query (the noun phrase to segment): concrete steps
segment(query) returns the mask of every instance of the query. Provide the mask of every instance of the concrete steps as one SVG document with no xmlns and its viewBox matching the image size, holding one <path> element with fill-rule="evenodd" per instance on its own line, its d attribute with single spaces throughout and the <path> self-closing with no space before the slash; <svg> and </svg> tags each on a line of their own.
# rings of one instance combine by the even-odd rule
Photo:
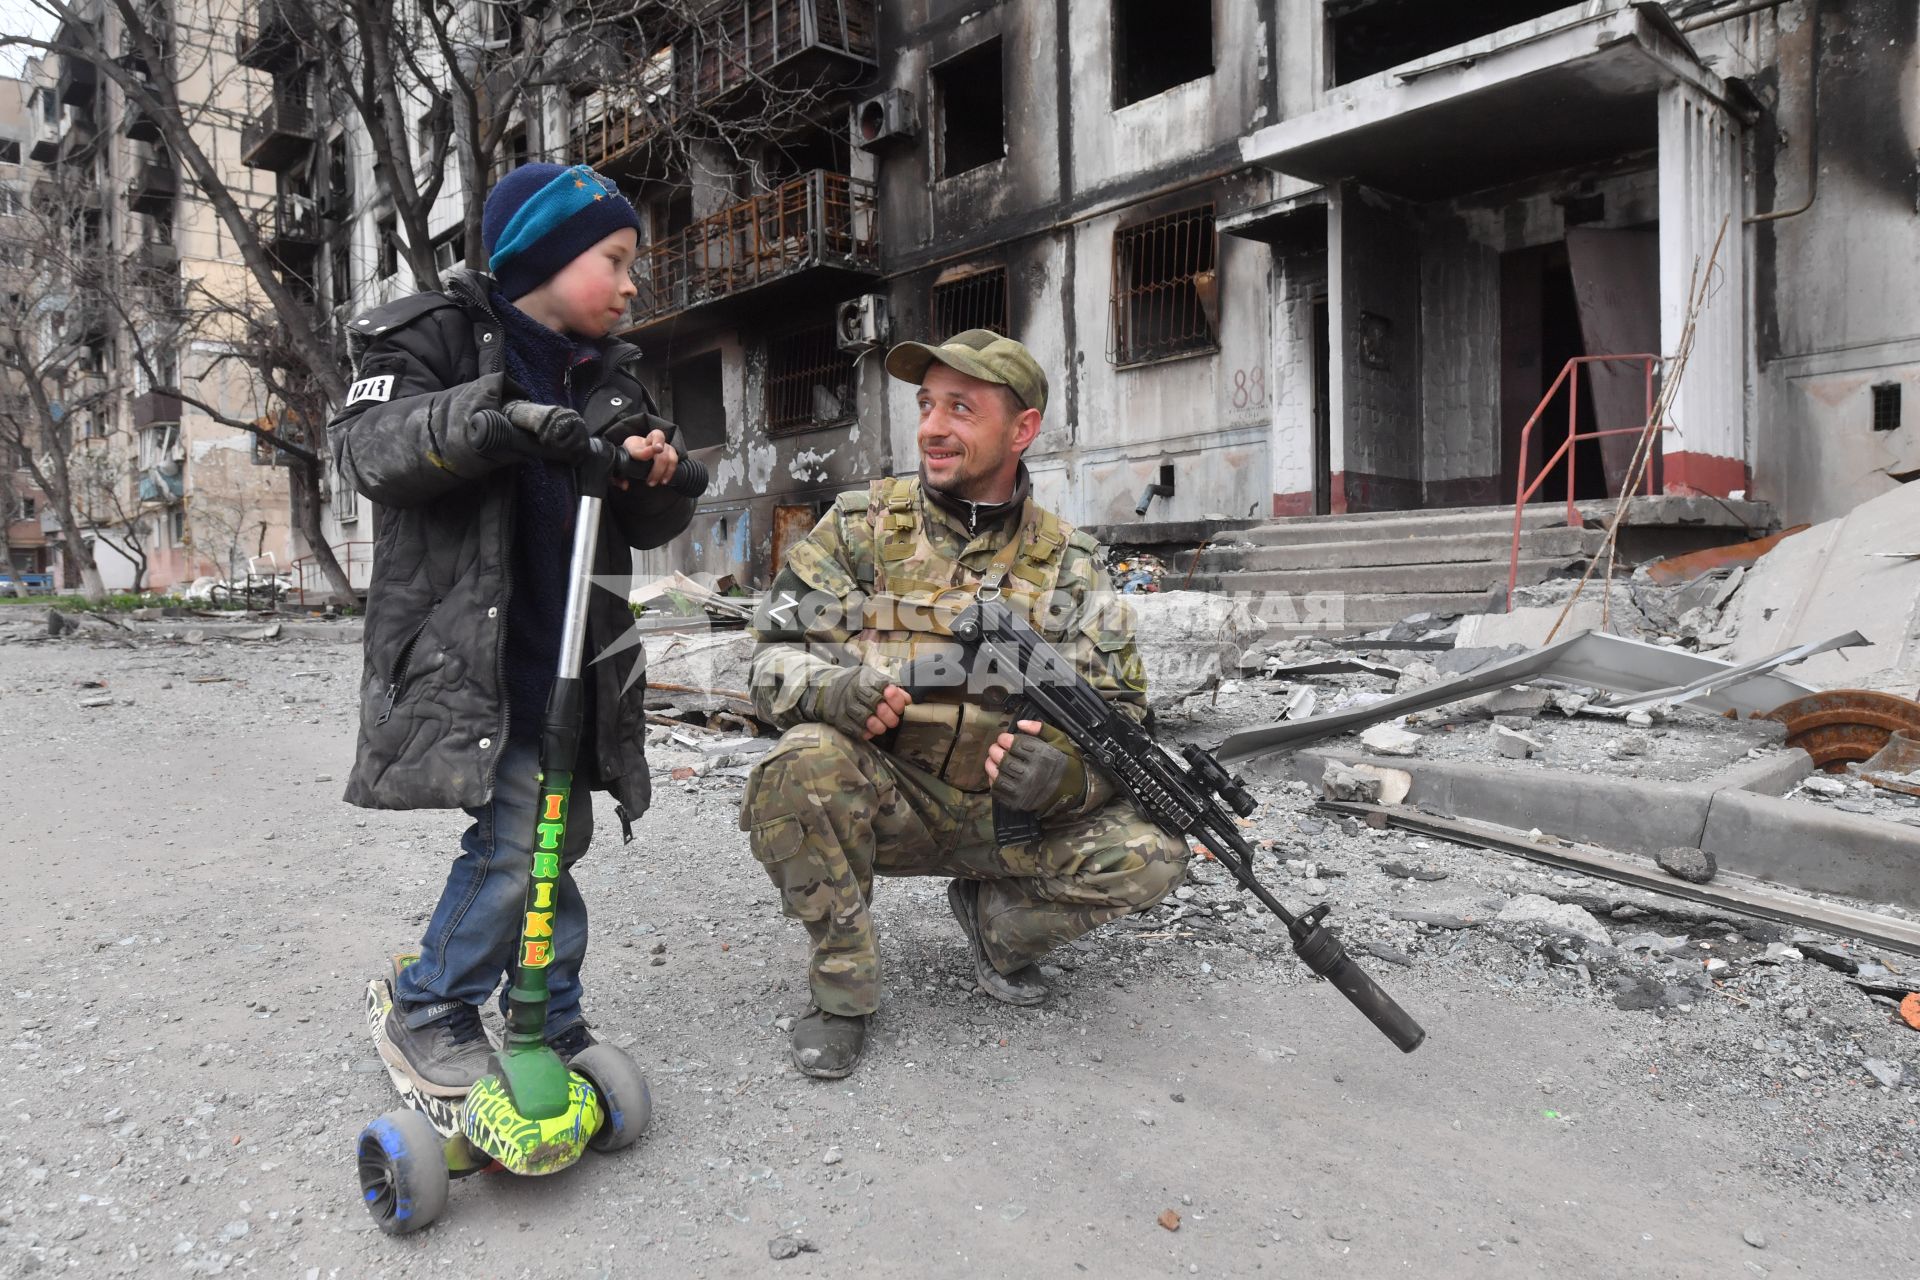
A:
<svg viewBox="0 0 1920 1280">
<path fill-rule="evenodd" d="M 1354 567 L 1433 565 L 1453 563 L 1506 563 L 1511 537 L 1511 530 L 1423 535 L 1410 530 L 1395 536 L 1340 541 L 1209 547 L 1201 556 L 1195 575 L 1288 570 L 1313 570 L 1335 565 Z M 1603 530 L 1559 528 L 1537 528 L 1523 534 L 1522 551 L 1539 558 L 1574 558 L 1595 555 L 1604 543 Z"/>
<path fill-rule="evenodd" d="M 1253 609 L 1277 632 L 1339 633 L 1373 630 L 1417 613 L 1459 614 L 1485 611 L 1494 590 L 1506 586 L 1513 535 L 1512 509 L 1461 508 L 1286 518 L 1225 534 L 1223 541 L 1202 551 L 1189 581 L 1193 589 L 1247 596 Z M 1529 508 L 1522 516 L 1518 582 L 1532 585 L 1583 565 L 1601 550 L 1605 536 L 1599 529 L 1566 527 L 1564 506 Z"/>
</svg>

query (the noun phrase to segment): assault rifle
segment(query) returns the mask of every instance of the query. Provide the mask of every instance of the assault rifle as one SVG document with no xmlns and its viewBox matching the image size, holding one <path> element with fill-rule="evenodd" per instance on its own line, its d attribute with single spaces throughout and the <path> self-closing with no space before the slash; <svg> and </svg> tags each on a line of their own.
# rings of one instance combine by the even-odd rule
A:
<svg viewBox="0 0 1920 1280">
<path fill-rule="evenodd" d="M 1322 923 L 1330 908 L 1323 902 L 1295 916 L 1253 876 L 1253 853 L 1234 819 L 1251 814 L 1257 805 L 1241 779 L 1229 775 L 1212 754 L 1193 744 L 1183 747 L 1184 766 L 1158 745 L 1138 723 L 1110 706 L 1067 660 L 1016 613 L 984 592 L 949 624 L 959 652 L 939 652 L 911 661 L 896 683 L 917 701 L 934 691 L 963 689 L 1013 713 L 1015 719 L 1040 719 L 1063 731 L 1089 762 L 1105 771 L 1146 815 L 1175 837 L 1198 841 L 1286 926 L 1296 953 L 1318 975 L 1327 979 L 1403 1052 L 1413 1052 L 1426 1034 L 1347 954 L 1338 939 Z M 995 804 L 996 837 L 1003 844 L 1022 843 L 1040 834 L 1035 815 L 1009 812 Z"/>
</svg>

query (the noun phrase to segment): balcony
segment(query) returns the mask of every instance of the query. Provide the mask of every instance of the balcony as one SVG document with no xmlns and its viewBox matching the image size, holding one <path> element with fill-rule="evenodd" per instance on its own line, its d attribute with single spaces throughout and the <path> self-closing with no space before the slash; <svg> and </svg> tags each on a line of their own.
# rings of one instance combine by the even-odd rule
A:
<svg viewBox="0 0 1920 1280">
<path fill-rule="evenodd" d="M 127 191 L 129 207 L 139 212 L 151 214 L 163 213 L 169 210 L 178 194 L 178 179 L 170 164 L 162 161 L 148 161 L 141 164 L 128 184 Z"/>
<path fill-rule="evenodd" d="M 241 136 L 242 164 L 281 173 L 306 158 L 314 143 L 314 132 L 311 112 L 305 96 L 287 92 L 277 86 L 266 109 L 244 123 Z"/>
<path fill-rule="evenodd" d="M 259 70 L 280 71 L 292 68 L 307 60 L 307 40 L 311 33 L 310 12 L 294 0 L 261 0 L 252 12 L 245 15 L 236 36 L 236 57 L 241 65 Z"/>
<path fill-rule="evenodd" d="M 723 105 L 748 111 L 771 90 L 816 89 L 824 92 L 871 75 L 877 59 L 873 0 L 735 0 L 696 27 L 681 31 L 669 44 L 622 53 L 618 32 L 583 32 L 561 47 L 556 60 L 580 105 L 569 138 L 569 159 L 597 166 L 645 167 L 648 147 L 672 121 L 693 108 L 711 110 Z"/>
<path fill-rule="evenodd" d="M 259 209 L 254 217 L 264 246 L 283 268 L 299 272 L 309 268 L 324 238 L 323 223 L 318 203 L 312 197 L 284 192 L 273 203 Z"/>
<path fill-rule="evenodd" d="M 874 0 L 741 0 L 704 21 L 675 42 L 676 97 L 682 104 L 707 106 L 762 82 L 783 89 L 854 81 L 869 73 L 878 61 Z"/>
<path fill-rule="evenodd" d="M 183 495 L 183 477 L 178 463 L 171 463 L 164 466 L 156 466 L 137 472 L 139 501 L 143 504 L 150 503 L 170 504 L 179 500 Z"/>
<path fill-rule="evenodd" d="M 29 156 L 32 161 L 44 164 L 51 164 L 60 154 L 60 138 L 58 134 L 42 130 L 36 137 L 30 149 Z"/>
<path fill-rule="evenodd" d="M 147 143 L 159 143 L 162 135 L 157 121 L 134 102 L 127 101 L 121 124 L 121 134 L 129 140 Z"/>
<path fill-rule="evenodd" d="M 150 390 L 132 401 L 133 428 L 138 433 L 154 426 L 179 423 L 181 413 L 181 401 L 178 396 L 168 395 L 156 390 Z"/>
<path fill-rule="evenodd" d="M 70 110 L 65 127 L 60 136 L 58 146 L 58 159 L 66 163 L 81 163 L 91 157 L 99 141 L 98 130 L 90 110 L 78 106 Z"/>
<path fill-rule="evenodd" d="M 75 56 L 62 56 L 61 67 L 56 83 L 56 92 L 59 103 L 70 105 L 87 105 L 93 102 L 98 89 L 99 79 L 98 69 L 91 61 Z"/>
<path fill-rule="evenodd" d="M 177 247 L 169 241 L 148 239 L 142 241 L 135 249 L 132 255 L 134 265 L 140 272 L 152 274 L 171 275 L 178 271 L 179 259 Z"/>
<path fill-rule="evenodd" d="M 729 207 L 644 250 L 633 272 L 640 291 L 633 306 L 635 336 L 647 336 L 671 319 L 676 335 L 688 334 L 690 324 L 702 328 L 721 325 L 751 309 L 764 313 L 832 295 L 836 300 L 879 275 L 879 247 L 873 185 L 822 169 L 799 176 L 774 190 Z"/>
</svg>

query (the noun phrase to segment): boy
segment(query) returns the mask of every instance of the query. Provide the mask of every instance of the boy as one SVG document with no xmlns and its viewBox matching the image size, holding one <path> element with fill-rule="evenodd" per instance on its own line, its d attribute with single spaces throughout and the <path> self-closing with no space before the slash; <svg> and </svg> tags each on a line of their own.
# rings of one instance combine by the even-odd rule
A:
<svg viewBox="0 0 1920 1280">
<path fill-rule="evenodd" d="M 619 190 L 588 167 L 529 163 L 506 175 L 489 195 L 482 220 L 491 276 L 461 268 L 448 274 L 442 291 L 415 294 L 354 319 L 352 333 L 365 346 L 347 402 L 330 424 L 338 474 L 381 508 L 367 614 L 358 753 L 344 798 L 365 808 L 463 808 L 472 820 L 413 963 L 395 977 L 395 1004 L 383 1027 L 382 1056 L 431 1094 L 459 1098 L 486 1070 L 490 1050 L 477 1010 L 512 966 L 529 868 L 541 718 L 557 664 L 575 505 L 573 465 L 602 433 L 654 465 L 647 479 L 609 494 L 592 571 L 623 577 L 631 571 L 630 547 L 657 548 L 689 525 L 695 503 L 664 487 L 680 457 L 661 430 L 635 436 L 628 420 L 655 409 L 634 368 L 640 351 L 609 336 L 635 290 L 628 274 L 637 253 L 638 217 Z M 591 787 L 611 792 L 626 833 L 649 801 L 642 681 L 627 686 L 625 661 L 588 667 L 586 721 L 555 918 L 546 1037 L 566 1060 L 594 1042 L 580 1009 L 579 971 L 588 936 L 586 909 L 569 871 L 592 837 Z M 592 593 L 586 647 L 589 659 L 631 628 L 626 602 L 611 592 Z"/>
</svg>

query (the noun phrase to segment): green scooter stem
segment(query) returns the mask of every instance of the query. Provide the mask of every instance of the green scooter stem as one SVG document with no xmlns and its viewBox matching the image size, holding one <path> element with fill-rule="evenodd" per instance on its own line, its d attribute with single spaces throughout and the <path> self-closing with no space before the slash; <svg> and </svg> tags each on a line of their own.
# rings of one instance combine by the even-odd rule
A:
<svg viewBox="0 0 1920 1280">
<path fill-rule="evenodd" d="M 549 995 L 547 971 L 555 956 L 553 931 L 573 781 L 583 723 L 581 672 L 592 561 L 609 473 L 615 460 L 602 452 L 577 472 L 580 496 L 574 526 L 558 668 L 544 713 L 541 736 L 538 805 L 534 821 L 531 866 L 513 980 L 508 993 L 507 1034 L 491 1065 L 501 1079 L 517 1114 L 532 1121 L 564 1114 L 570 1103 L 570 1069 L 544 1041 Z"/>
</svg>

